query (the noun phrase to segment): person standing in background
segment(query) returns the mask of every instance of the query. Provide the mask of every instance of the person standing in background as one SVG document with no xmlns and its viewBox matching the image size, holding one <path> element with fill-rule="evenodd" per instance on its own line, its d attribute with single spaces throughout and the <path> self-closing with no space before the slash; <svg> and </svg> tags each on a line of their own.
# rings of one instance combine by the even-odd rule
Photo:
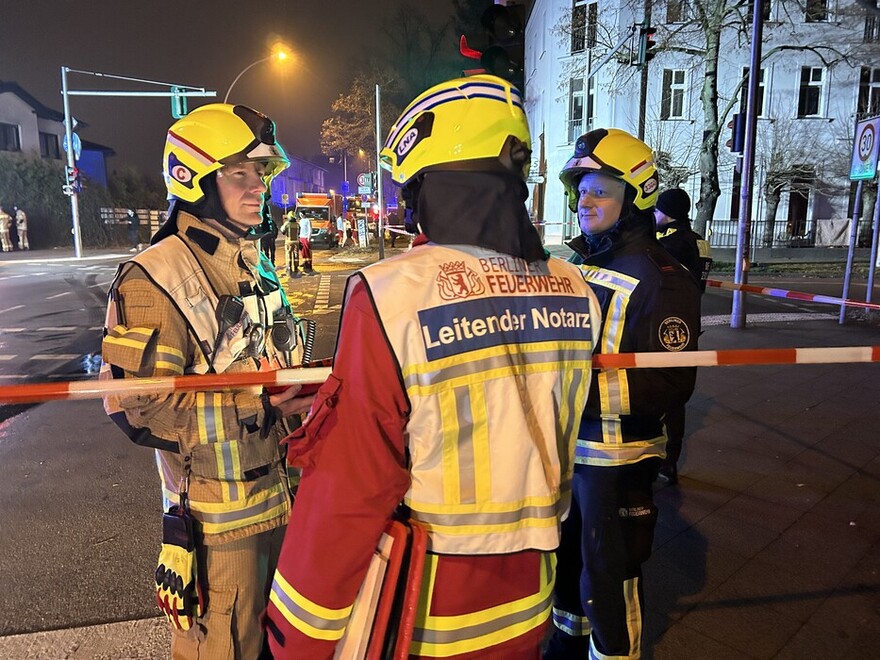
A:
<svg viewBox="0 0 880 660">
<path fill-rule="evenodd" d="M 679 188 L 672 188 L 661 193 L 658 198 L 654 212 L 656 235 L 661 245 L 688 270 L 703 292 L 712 262 L 711 249 L 708 242 L 699 234 L 692 230 L 689 217 L 691 201 L 687 192 Z M 678 481 L 678 470 L 677 465 L 682 452 L 685 429 L 685 403 L 668 410 L 663 419 L 667 435 L 666 457 L 659 469 L 658 476 L 659 480 L 675 485 Z"/>
<path fill-rule="evenodd" d="M 28 226 L 26 213 L 20 207 L 14 206 L 15 216 L 15 221 L 18 237 L 19 250 L 29 250 L 28 233 Z"/>
<path fill-rule="evenodd" d="M 130 246 L 129 252 L 138 252 L 140 245 L 139 234 L 140 218 L 134 209 L 129 208 L 127 211 L 129 226 L 128 231 L 128 235 Z"/>
<path fill-rule="evenodd" d="M 3 210 L 2 206 L 0 206 L 0 244 L 3 252 L 11 252 L 13 248 L 12 245 L 10 233 L 10 229 L 12 222 L 12 217 Z"/>
</svg>

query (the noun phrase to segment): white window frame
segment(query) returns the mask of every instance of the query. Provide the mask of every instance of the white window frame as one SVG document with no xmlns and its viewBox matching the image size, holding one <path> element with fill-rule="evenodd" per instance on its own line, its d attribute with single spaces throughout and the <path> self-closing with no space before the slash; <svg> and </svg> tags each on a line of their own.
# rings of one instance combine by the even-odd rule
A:
<svg viewBox="0 0 880 660">
<path fill-rule="evenodd" d="M 805 118 L 824 117 L 824 111 L 826 100 L 826 67 L 802 66 L 798 73 L 799 78 L 797 83 L 798 99 L 796 104 L 797 112 L 797 118 Z M 813 88 L 818 88 L 819 94 L 816 114 L 801 114 L 801 97 L 803 86 L 802 80 L 804 71 L 808 69 L 810 72 L 808 81 L 806 87 Z M 820 79 L 815 81 L 814 74 L 819 71 Z"/>
<path fill-rule="evenodd" d="M 661 93 L 661 120 L 680 120 L 688 118 L 688 77 L 685 69 L 664 69 Z M 676 103 L 680 103 L 679 113 L 674 112 Z M 669 108 L 665 107 L 667 97 L 669 101 Z"/>
<path fill-rule="evenodd" d="M 694 20 L 696 16 L 694 5 L 692 0 L 675 0 L 679 8 L 679 14 L 676 20 L 670 20 L 669 13 L 669 7 L 672 2 L 667 2 L 666 9 L 666 24 L 683 24 L 688 23 Z"/>
</svg>

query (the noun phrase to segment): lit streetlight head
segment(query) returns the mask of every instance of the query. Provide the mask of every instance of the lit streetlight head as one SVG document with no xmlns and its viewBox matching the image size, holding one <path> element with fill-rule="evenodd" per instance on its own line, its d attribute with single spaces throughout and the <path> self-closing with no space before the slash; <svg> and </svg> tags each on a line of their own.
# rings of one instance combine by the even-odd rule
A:
<svg viewBox="0 0 880 660">
<path fill-rule="evenodd" d="M 232 89 L 244 73 L 260 63 L 275 59 L 279 61 L 284 61 L 293 58 L 292 54 L 288 48 L 279 42 L 273 46 L 271 54 L 265 57 L 259 59 L 253 62 L 240 71 L 228 88 L 223 102 L 227 104 Z"/>
</svg>

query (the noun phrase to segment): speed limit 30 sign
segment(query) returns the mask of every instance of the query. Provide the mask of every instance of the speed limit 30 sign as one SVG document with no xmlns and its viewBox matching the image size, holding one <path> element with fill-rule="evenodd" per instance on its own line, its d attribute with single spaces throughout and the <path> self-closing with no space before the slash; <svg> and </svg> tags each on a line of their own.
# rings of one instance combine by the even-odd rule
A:
<svg viewBox="0 0 880 660">
<path fill-rule="evenodd" d="M 880 116 L 858 122 L 856 129 L 851 166 L 850 180 L 870 180 L 875 178 L 877 170 L 878 156 L 880 152 L 880 140 L 878 140 L 878 130 L 880 130 Z"/>
</svg>

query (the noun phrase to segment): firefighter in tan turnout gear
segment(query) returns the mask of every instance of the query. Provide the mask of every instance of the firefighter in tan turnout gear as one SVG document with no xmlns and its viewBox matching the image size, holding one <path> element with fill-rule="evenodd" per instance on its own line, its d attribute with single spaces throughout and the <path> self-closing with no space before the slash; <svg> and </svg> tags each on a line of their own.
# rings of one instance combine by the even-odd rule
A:
<svg viewBox="0 0 880 660">
<path fill-rule="evenodd" d="M 270 263 L 259 249 L 257 227 L 261 222 L 265 194 L 272 179 L 289 163 L 276 139 L 273 121 L 258 112 L 240 105 L 212 104 L 198 108 L 172 125 L 167 134 L 162 166 L 171 202 L 166 222 L 153 238 L 151 247 L 121 265 L 111 289 L 103 347 L 102 378 L 133 378 L 190 374 L 251 372 L 290 366 L 301 356 L 298 325 Z M 257 658 L 265 650 L 260 620 L 291 505 L 291 487 L 279 442 L 289 430 L 285 417 L 307 410 L 313 397 L 297 397 L 298 385 L 271 396 L 256 388 L 233 392 L 192 392 L 106 396 L 105 410 L 135 443 L 155 448 L 165 510 L 161 551 L 155 577 L 157 602 L 173 627 L 172 654 L 174 658 Z"/>
</svg>

